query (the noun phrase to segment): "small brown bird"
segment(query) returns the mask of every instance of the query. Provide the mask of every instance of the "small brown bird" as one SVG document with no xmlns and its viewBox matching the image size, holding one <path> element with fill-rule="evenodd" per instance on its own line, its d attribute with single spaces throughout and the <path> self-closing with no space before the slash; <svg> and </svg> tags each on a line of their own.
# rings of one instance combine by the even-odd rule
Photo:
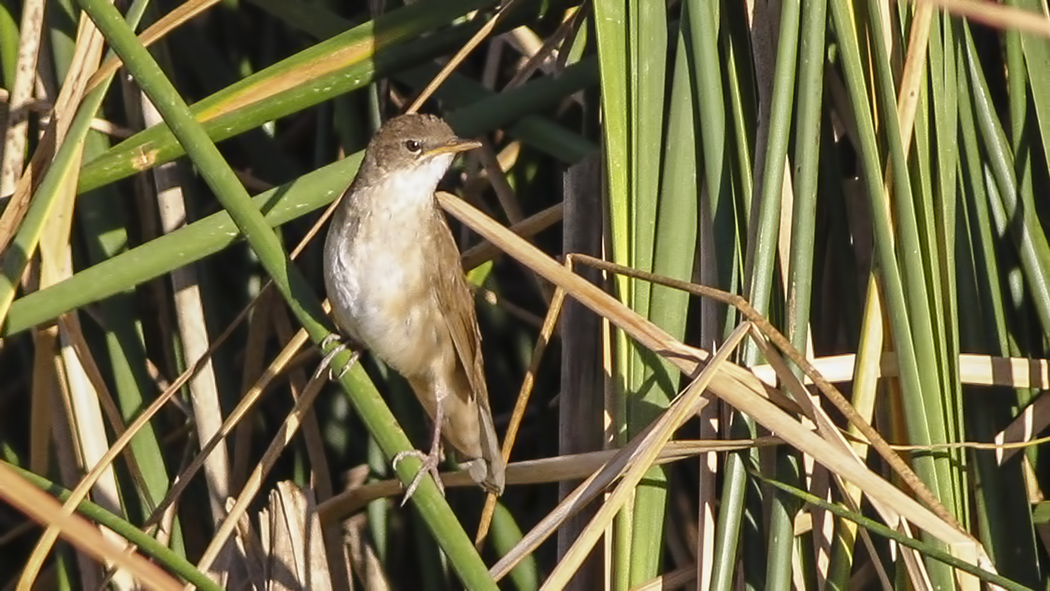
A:
<svg viewBox="0 0 1050 591">
<path fill-rule="evenodd" d="M 463 463 L 474 480 L 489 491 L 501 494 L 505 483 L 505 470 L 489 404 L 473 298 L 464 277 L 454 239 L 435 198 L 436 188 L 457 153 L 479 147 L 481 143 L 457 137 L 443 119 L 411 113 L 386 122 L 370 142 L 358 172 L 333 217 L 324 248 L 324 278 L 337 326 L 346 337 L 366 348 L 405 377 L 434 423 L 430 453 L 408 452 L 422 457 L 424 464 L 405 493 L 407 501 L 425 473 L 432 472 L 439 486 L 438 471 L 441 436 L 469 461 Z M 395 464 L 406 454 L 397 454 Z"/>
</svg>

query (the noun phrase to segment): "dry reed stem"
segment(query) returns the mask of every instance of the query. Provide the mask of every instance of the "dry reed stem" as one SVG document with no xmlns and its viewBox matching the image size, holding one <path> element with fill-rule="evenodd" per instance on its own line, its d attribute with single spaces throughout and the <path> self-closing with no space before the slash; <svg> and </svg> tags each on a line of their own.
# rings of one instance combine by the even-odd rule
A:
<svg viewBox="0 0 1050 591">
<path fill-rule="evenodd" d="M 18 29 L 19 40 L 13 84 L 7 99 L 6 126 L 0 123 L 0 130 L 4 130 L 3 137 L 3 144 L 0 148 L 0 199 L 5 199 L 13 192 L 16 181 L 21 177 L 24 164 L 24 153 L 29 127 L 29 118 L 34 82 L 37 76 L 37 65 L 43 28 L 45 3 L 41 0 L 28 0 L 22 3 L 21 21 Z"/>
<path fill-rule="evenodd" d="M 259 299 L 250 302 L 204 354 L 148 406 L 117 439 L 73 491 L 64 506 L 71 513 L 109 466 L 147 422 L 152 418 L 211 357 L 247 315 Z M 219 432 L 207 442 L 191 464 L 176 480 L 173 487 L 147 520 L 146 526 L 154 525 L 160 520 L 165 510 L 175 502 L 211 451 L 232 429 L 257 400 L 265 388 L 279 373 L 306 341 L 305 332 L 300 331 L 299 339 L 293 339 L 272 364 L 269 371 L 264 373 L 223 424 Z M 339 201 L 335 201 L 329 208 L 314 227 L 305 235 L 291 255 L 294 260 L 316 234 L 320 226 L 331 213 Z M 270 287 L 271 281 L 260 292 Z"/>
<path fill-rule="evenodd" d="M 625 503 L 632 499 L 636 487 L 653 464 L 661 448 L 666 445 L 677 429 L 694 415 L 708 386 L 722 366 L 748 334 L 752 324 L 746 321 L 735 329 L 714 357 L 704 367 L 699 374 L 671 404 L 642 436 L 636 452 L 625 458 L 628 467 L 614 490 L 608 495 L 595 515 L 559 562 L 540 590 L 562 589 L 566 585 Z"/>
<path fill-rule="evenodd" d="M 209 569 L 225 546 L 227 540 L 234 530 L 239 519 L 247 510 L 249 505 L 261 488 L 264 479 L 302 423 L 302 419 L 327 381 L 323 373 L 313 377 L 300 398 L 296 402 L 295 406 L 286 418 L 259 463 L 250 475 L 244 487 L 226 518 L 213 537 L 198 564 L 198 569 L 205 571 Z M 358 351 L 345 366 L 348 370 L 358 360 Z M 301 332 L 305 340 L 305 330 Z"/>
<path fill-rule="evenodd" d="M 1044 14 L 1011 6 L 983 0 L 910 0 L 917 4 L 927 4 L 939 7 L 955 15 L 965 17 L 992 27 L 1006 31 L 1013 30 L 1024 33 L 1033 33 L 1042 37 L 1050 38 L 1050 19 Z"/>
<path fill-rule="evenodd" d="M 421 92 L 405 112 L 416 113 L 422 105 L 473 50 L 485 40 L 492 32 L 505 14 L 515 6 L 520 0 L 511 0 L 500 6 L 495 15 L 484 24 L 450 59 Z M 480 17 L 476 13 L 474 18 Z"/>
<path fill-rule="evenodd" d="M 843 432 L 837 428 L 820 405 L 813 399 L 795 374 L 775 349 L 767 342 L 756 326 L 752 331 L 763 356 L 770 361 L 781 383 L 786 386 L 794 398 L 803 407 L 805 415 L 814 423 L 826 440 L 834 442 L 859 462 L 864 464 L 865 458 L 858 453 L 856 448 L 848 444 Z M 831 473 L 832 478 L 843 493 L 843 502 L 852 511 L 861 513 L 860 504 L 859 488 L 843 480 L 837 474 Z M 892 508 L 877 500 L 871 499 L 872 504 L 887 524 L 907 526 L 907 522 L 902 522 L 899 515 Z M 859 532 L 868 551 L 874 556 L 876 548 L 867 529 L 860 529 Z M 890 579 L 881 563 L 876 562 L 877 573 L 888 591 Z M 904 530 L 905 535 L 911 535 L 910 530 Z M 906 548 L 902 551 L 915 551 Z M 831 532 L 827 532 L 829 541 Z"/>
<path fill-rule="evenodd" d="M 103 37 L 84 13 L 79 22 L 72 61 L 54 107 L 54 112 L 36 148 L 0 218 L 0 253 L 10 254 L 8 247 L 18 231 L 27 212 L 32 193 L 41 181 L 58 146 L 64 138 L 84 95 L 87 76 L 97 68 L 102 53 Z M 19 254 L 22 269 L 14 270 L 8 280 L 13 282 L 23 275 L 26 263 L 31 260 L 39 244 L 40 236 L 35 234 L 23 247 L 25 251 Z M 0 302 L 0 325 L 4 322 L 15 294 L 13 288 Z M 75 188 L 80 168 L 73 166 L 67 173 L 64 183 Z M 46 202 L 50 209 L 44 219 L 50 218 L 61 200 L 57 197 Z M 73 200 L 69 198 L 65 206 L 71 209 Z M 82 151 L 77 154 L 78 159 Z"/>
<path fill-rule="evenodd" d="M 109 446 L 99 405 L 107 406 L 118 432 L 122 421 L 107 391 L 86 345 L 77 349 L 76 344 L 82 340 L 79 325 L 74 316 L 69 315 L 59 326 L 60 357 L 56 357 L 56 367 L 60 358 L 65 370 L 58 383 L 68 395 L 70 407 L 75 411 L 69 419 L 75 433 L 75 442 L 82 452 L 82 465 L 101 466 L 92 482 L 78 486 L 79 498 L 72 499 L 61 507 L 69 515 L 95 483 L 100 482 L 97 491 L 101 505 L 112 511 L 120 513 L 119 490 L 115 474 L 104 460 Z M 40 287 L 46 287 L 68 278 L 72 273 L 70 243 L 76 183 L 83 146 L 79 146 L 56 194 L 47 201 L 50 211 L 29 249 L 38 249 L 40 257 Z M 56 104 L 56 112 L 47 132 L 62 140 L 82 98 L 87 75 L 97 67 L 102 51 L 102 36 L 86 16 L 81 15 L 72 64 Z M 17 584 L 17 589 L 31 589 L 47 556 L 60 533 L 56 527 L 48 527 L 41 536 L 27 561 Z M 27 199 L 33 175 L 33 161 L 19 180 L 11 204 Z M 118 588 L 125 588 L 130 584 L 125 573 L 118 573 Z M 108 530 L 102 530 L 104 537 L 116 541 L 120 538 Z M 0 303 L 3 308 L 0 316 L 6 316 L 10 300 Z M 49 151 L 46 140 L 38 148 L 43 155 Z M 8 219 L 5 212 L 5 218 L 10 223 L 20 224 L 21 220 Z M 32 257 L 27 252 L 23 262 L 29 262 Z"/>
<path fill-rule="evenodd" d="M 949 521 L 934 514 L 869 470 L 836 446 L 815 436 L 796 421 L 771 404 L 765 396 L 765 388 L 756 384 L 754 375 L 735 365 L 727 363 L 711 383 L 711 390 L 741 411 L 749 414 L 765 427 L 779 434 L 802 451 L 811 455 L 830 469 L 869 489 L 884 502 L 897 508 L 902 515 L 935 536 L 949 543 L 971 543 L 972 539 Z M 688 375 L 692 375 L 699 365 L 707 361 L 709 354 L 678 342 L 601 290 L 560 266 L 546 255 L 475 209 L 447 194 L 441 193 L 438 198 L 445 209 L 501 249 L 556 285 L 565 288 L 571 296 L 623 329 L 641 344 L 666 357 Z"/>
<path fill-rule="evenodd" d="M 162 501 L 147 520 L 146 525 L 155 523 L 164 509 L 177 500 L 192 478 L 204 463 L 208 456 L 223 439 L 228 436 L 259 399 L 267 386 L 277 377 L 290 362 L 309 337 L 304 330 L 300 330 L 291 341 L 287 344 L 243 397 L 212 438 L 203 445 L 200 453 L 196 455 L 190 465 L 180 472 L 173 486 Z"/>
<path fill-rule="evenodd" d="M 159 567 L 140 555 L 130 552 L 104 537 L 96 525 L 78 515 L 68 513 L 56 499 L 28 482 L 6 465 L 0 464 L 0 496 L 18 510 L 38 522 L 58 531 L 61 536 L 71 542 L 76 548 L 102 562 L 111 562 L 134 577 L 147 588 L 162 591 L 180 591 L 184 587 Z"/>
<path fill-rule="evenodd" d="M 565 296 L 565 291 L 559 288 L 555 291 L 532 354 L 531 361 L 520 388 L 508 427 L 503 440 L 501 452 L 504 464 L 509 464 L 511 453 L 524 417 L 543 355 L 549 343 L 561 312 Z M 475 546 L 480 549 L 486 538 L 494 511 L 497 498 L 495 494 L 490 492 L 486 495 L 486 499 L 475 539 Z"/>
<path fill-rule="evenodd" d="M 963 353 L 959 355 L 959 375 L 961 384 L 988 386 L 999 386 L 1013 388 L 1050 389 L 1050 360 L 1041 359 L 1015 358 Z M 851 381 L 856 367 L 857 355 L 852 353 L 822 357 L 810 360 L 815 369 L 830 383 L 845 383 Z M 891 378 L 898 376 L 898 367 L 895 353 L 890 352 L 881 354 L 880 363 L 875 369 L 877 378 Z M 761 380 L 770 385 L 775 384 L 776 374 L 769 365 L 761 365 L 750 368 Z M 812 380 L 806 376 L 806 385 L 812 385 Z"/>
<path fill-rule="evenodd" d="M 708 287 L 672 279 L 606 262 L 592 257 L 576 255 L 576 260 L 600 269 L 686 291 L 694 295 L 709 298 L 731 305 L 739 311 L 760 330 L 764 337 L 769 339 L 805 373 L 836 408 L 845 415 L 849 422 L 863 434 L 890 466 L 929 507 L 945 522 L 954 526 L 957 531 L 963 531 L 924 483 L 896 453 L 875 429 L 865 421 L 839 391 L 816 371 L 808 359 L 794 348 L 786 338 L 765 318 L 760 315 L 743 297 Z M 815 416 L 806 416 L 811 420 L 816 420 Z M 803 403 L 796 398 L 796 403 Z"/>
<path fill-rule="evenodd" d="M 657 577 L 634 587 L 629 591 L 668 591 L 674 589 L 685 588 L 696 580 L 696 575 L 698 570 L 697 565 L 693 564 L 675 570 Z"/>
<path fill-rule="evenodd" d="M 621 449 L 607 450 L 517 462 L 507 465 L 507 485 L 541 484 L 559 482 L 587 477 L 614 459 Z M 349 488 L 345 491 L 320 504 L 318 510 L 324 525 L 347 517 L 361 510 L 372 501 L 398 494 L 404 490 L 399 479 L 387 479 Z M 716 440 L 676 440 L 668 443 L 660 452 L 654 463 L 664 464 L 697 457 L 702 454 L 721 453 L 783 444 L 779 437 L 768 436 L 752 439 Z M 446 488 L 477 486 L 465 471 L 441 472 L 441 481 Z"/>
</svg>

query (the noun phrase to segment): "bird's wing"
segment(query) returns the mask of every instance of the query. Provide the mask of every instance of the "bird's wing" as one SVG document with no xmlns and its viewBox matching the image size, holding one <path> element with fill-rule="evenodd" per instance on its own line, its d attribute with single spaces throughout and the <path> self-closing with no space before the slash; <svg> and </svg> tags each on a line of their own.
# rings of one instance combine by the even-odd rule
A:
<svg viewBox="0 0 1050 591">
<path fill-rule="evenodd" d="M 456 350 L 460 365 L 470 386 L 473 400 L 477 407 L 482 455 L 487 465 L 483 478 L 485 487 L 500 495 L 504 486 L 504 463 L 495 429 L 486 385 L 481 346 L 481 335 L 477 321 L 473 298 L 459 264 L 459 253 L 449 228 L 442 217 L 440 225 L 443 229 L 442 235 L 435 240 L 435 248 L 439 249 L 437 260 L 450 262 L 456 269 L 436 269 L 432 280 L 435 284 L 437 299 Z M 434 215 L 443 216 L 437 210 Z"/>
<path fill-rule="evenodd" d="M 473 393 L 477 398 L 479 403 L 487 410 L 489 405 L 481 349 L 481 336 L 476 317 L 473 297 L 466 283 L 463 273 L 459 269 L 435 268 L 433 275 L 436 297 L 443 314 L 460 362 Z M 459 253 L 447 224 L 442 220 L 443 235 L 436 239 L 434 247 L 438 249 L 436 260 L 449 262 L 459 266 Z"/>
</svg>

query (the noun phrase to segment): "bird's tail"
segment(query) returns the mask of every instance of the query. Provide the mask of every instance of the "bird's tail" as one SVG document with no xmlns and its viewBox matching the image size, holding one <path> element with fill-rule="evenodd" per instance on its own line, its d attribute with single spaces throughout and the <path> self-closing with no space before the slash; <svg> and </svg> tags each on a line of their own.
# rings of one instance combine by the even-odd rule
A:
<svg viewBox="0 0 1050 591">
<path fill-rule="evenodd" d="M 488 491 L 497 495 L 501 495 L 505 486 L 505 474 L 506 466 L 502 456 L 498 438 L 496 434 L 491 412 L 479 405 L 479 419 L 481 430 L 482 461 L 474 464 L 470 468 L 471 477 Z"/>
</svg>

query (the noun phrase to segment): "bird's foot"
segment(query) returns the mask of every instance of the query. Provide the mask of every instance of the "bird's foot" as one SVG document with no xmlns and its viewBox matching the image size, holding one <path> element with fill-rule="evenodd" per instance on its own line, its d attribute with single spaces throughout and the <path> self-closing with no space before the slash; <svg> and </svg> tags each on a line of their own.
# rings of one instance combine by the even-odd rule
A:
<svg viewBox="0 0 1050 591">
<path fill-rule="evenodd" d="M 393 457 L 392 466 L 396 471 L 397 464 L 406 457 L 415 457 L 421 460 L 422 465 L 408 486 L 402 499 L 401 506 L 404 506 L 414 493 L 424 477 L 429 473 L 433 476 L 435 483 L 443 496 L 445 493 L 444 486 L 440 476 L 438 468 L 441 460 L 440 448 L 432 449 L 428 455 L 418 450 L 410 450 L 400 452 Z"/>
<path fill-rule="evenodd" d="M 328 379 L 331 381 L 336 381 L 342 378 L 346 374 L 356 361 L 360 352 L 355 352 L 353 357 L 343 368 L 338 375 L 334 375 L 331 368 L 332 359 L 339 353 L 349 348 L 348 345 L 343 341 L 340 335 L 333 333 L 325 337 L 320 345 L 320 350 L 323 350 L 332 343 L 337 343 L 335 347 L 324 355 L 317 369 L 314 374 L 314 379 L 318 378 L 326 368 L 328 371 Z"/>
</svg>

